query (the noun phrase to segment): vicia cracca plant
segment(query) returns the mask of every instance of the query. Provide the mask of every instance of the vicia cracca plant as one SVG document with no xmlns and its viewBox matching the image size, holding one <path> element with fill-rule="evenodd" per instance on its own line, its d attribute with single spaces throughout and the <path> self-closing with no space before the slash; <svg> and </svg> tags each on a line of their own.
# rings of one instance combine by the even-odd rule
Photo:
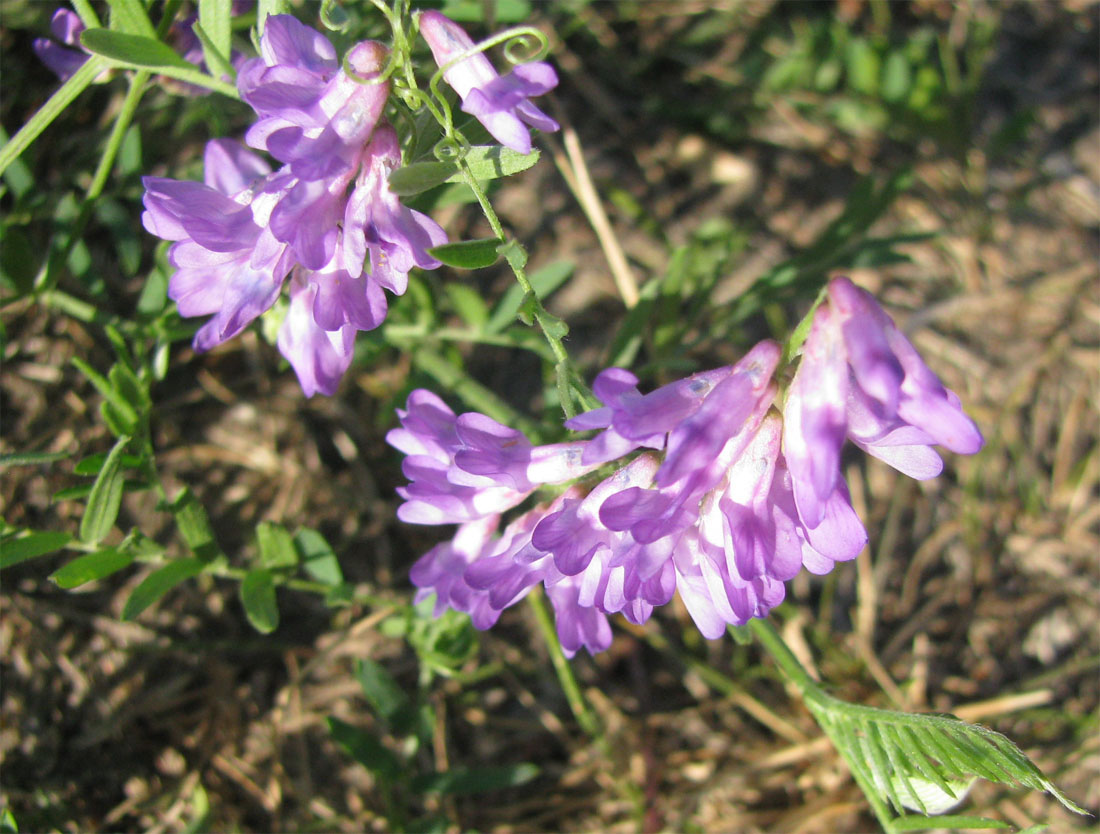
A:
<svg viewBox="0 0 1100 834">
<path fill-rule="evenodd" d="M 103 579 L 137 561 L 156 565 L 123 607 L 124 618 L 136 617 L 176 584 L 202 574 L 238 581 L 247 619 L 263 633 L 279 626 L 276 586 L 321 594 L 332 607 L 358 604 L 386 611 L 421 658 L 420 701 L 434 674 L 453 675 L 469 654 L 440 659 L 453 622 L 488 630 L 517 602 L 528 601 L 573 714 L 608 758 L 614 751 L 566 662 L 582 649 L 594 655 L 612 646 L 617 621 L 636 634 L 674 621 L 657 610 L 678 600 L 704 639 L 755 636 L 843 756 L 884 830 L 997 824 L 982 818 L 938 815 L 962 802 L 976 777 L 1051 791 L 1067 808 L 1078 810 L 1008 738 L 950 717 L 912 714 L 849 704 L 830 695 L 807 671 L 768 620 L 800 573 L 823 576 L 862 553 L 870 538 L 849 490 L 845 460 L 865 464 L 857 449 L 917 481 L 939 477 L 945 466 L 939 450 L 971 456 L 984 447 L 980 429 L 875 297 L 848 277 L 840 255 L 784 297 L 778 281 L 746 289 L 754 305 L 804 302 L 798 326 L 759 341 L 734 362 L 712 369 L 697 356 L 732 357 L 724 343 L 671 353 L 659 350 L 645 311 L 663 289 L 658 278 L 624 299 L 633 308 L 590 387 L 567 347 L 568 327 L 541 300 L 569 274 L 527 270 L 528 250 L 507 231 L 493 204 L 497 182 L 539 162 L 537 145 L 562 126 L 533 102 L 559 84 L 543 32 L 524 25 L 479 42 L 437 8 L 414 10 L 406 2 L 363 4 L 362 39 L 325 35 L 279 3 L 200 2 L 198 16 L 152 24 L 142 4 L 116 0 L 108 27 L 96 25 L 88 3 L 53 15 L 54 42 L 39 40 L 33 48 L 73 96 L 112 68 L 128 74 L 129 94 L 75 227 L 80 229 L 109 176 L 142 96 L 159 75 L 179 81 L 171 94 L 220 94 L 251 109 L 237 136 L 203 136 L 202 181 L 142 176 L 143 229 L 163 241 L 161 304 L 140 324 L 108 321 L 103 329 L 120 359 L 106 375 L 73 361 L 104 398 L 101 414 L 116 443 L 108 454 L 77 465 L 94 477 L 78 534 L 4 527 L 5 566 L 67 548 L 81 553 L 53 575 L 60 585 Z M 455 527 L 410 566 L 413 602 L 356 592 L 321 534 L 306 525 L 295 535 L 269 521 L 257 527 L 257 557 L 245 568 L 223 553 L 204 509 L 189 488 L 170 495 L 155 466 L 155 384 L 165 379 L 170 344 L 188 339 L 196 353 L 211 352 L 257 324 L 293 369 L 304 396 L 339 396 L 343 378 L 364 363 L 360 332 L 439 385 L 398 385 L 404 404 L 385 440 L 404 455 L 396 518 L 408 525 Z M 443 341 L 521 350 L 537 357 L 548 381 L 543 398 L 554 419 L 532 420 L 465 371 L 462 353 L 437 351 Z M 332 718 L 332 736 L 391 787 L 448 784 L 445 772 L 407 776 L 410 762 Z M 114 535 L 125 491 L 150 488 L 176 525 L 182 558 L 136 527 Z M 359 667 L 368 698 L 418 746 L 428 740 L 409 696 L 375 667 Z M 474 270 L 502 262 L 516 282 L 493 306 L 473 286 L 437 283 L 444 268 Z M 464 240 L 438 208 L 475 203 L 492 237 Z M 29 295 L 82 309 L 55 288 L 70 245 L 33 280 Z M 47 127 L 54 111 L 45 108 L 0 151 L 0 173 Z M 466 330 L 442 326 L 435 305 L 447 293 Z M 336 33 L 339 7 L 326 1 L 320 17 Z M 500 73 L 493 52 L 499 45 L 511 67 Z M 395 828 L 406 821 L 387 801 Z M 458 414 L 447 401 L 472 407 Z"/>
</svg>

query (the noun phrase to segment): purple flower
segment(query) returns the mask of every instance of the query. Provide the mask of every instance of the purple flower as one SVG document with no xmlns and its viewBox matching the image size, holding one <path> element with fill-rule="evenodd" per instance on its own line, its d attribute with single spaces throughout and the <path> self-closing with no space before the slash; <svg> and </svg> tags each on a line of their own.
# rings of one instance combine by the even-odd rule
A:
<svg viewBox="0 0 1100 834">
<path fill-rule="evenodd" d="M 64 82 L 78 70 L 88 58 L 88 53 L 84 52 L 80 44 L 80 33 L 86 28 L 77 14 L 71 10 L 58 8 L 51 19 L 51 32 L 56 41 L 45 38 L 38 38 L 33 41 L 33 49 L 40 60 Z"/>
<path fill-rule="evenodd" d="M 403 427 L 387 433 L 387 442 L 407 454 L 402 470 L 411 483 L 397 491 L 407 501 L 398 508 L 398 518 L 409 523 L 430 524 L 462 523 L 506 510 L 519 504 L 541 483 L 559 483 L 579 476 L 591 469 L 582 464 L 583 444 L 559 444 L 535 447 L 522 434 L 482 414 L 470 412 L 457 417 L 438 397 L 423 389 L 410 393 L 406 410 L 397 412 Z"/>
<path fill-rule="evenodd" d="M 400 517 L 422 523 L 471 522 L 519 504 L 539 485 L 580 478 L 592 468 L 619 458 L 618 470 L 594 484 L 575 484 L 547 505 L 537 506 L 508 525 L 500 539 L 475 551 L 454 543 L 431 550 L 432 584 L 442 595 L 463 589 L 453 607 L 474 612 L 485 623 L 541 582 L 554 606 L 559 638 L 566 653 L 601 651 L 611 643 L 608 615 L 619 613 L 639 625 L 678 592 L 701 633 L 715 639 L 731 626 L 765 615 L 785 598 L 785 583 L 804 568 L 813 574 L 827 574 L 837 562 L 854 559 L 868 541 L 838 467 L 844 437 L 915 477 L 932 477 L 943 463 L 929 445 L 938 442 L 960 452 L 977 451 L 981 435 L 873 299 L 843 278 L 829 285 L 828 302 L 818 310 L 781 414 L 774 406 L 780 349 L 774 342 L 762 341 L 735 365 L 681 379 L 643 396 L 630 372 L 612 367 L 598 376 L 593 390 L 604 405 L 565 422 L 572 430 L 602 430 L 591 442 L 534 447 L 523 435 L 480 414 L 454 415 L 434 394 L 414 392 L 389 442 L 408 454 Z M 641 447 L 655 450 L 625 458 Z"/>
<path fill-rule="evenodd" d="M 389 188 L 388 177 L 402 163 L 396 133 L 390 125 L 380 125 L 376 129 L 366 150 L 365 161 L 345 210 L 344 221 L 344 266 L 351 275 L 360 275 L 369 257 L 371 279 L 397 295 L 403 294 L 407 288 L 408 272 L 414 267 L 434 269 L 440 266 L 440 262 L 429 255 L 427 249 L 447 243 L 447 236 L 440 226 L 426 215 L 403 206 Z"/>
<path fill-rule="evenodd" d="M 307 277 L 294 277 L 290 284 L 290 299 L 288 311 L 280 328 L 277 340 L 279 349 L 295 370 L 304 394 L 309 397 L 318 392 L 332 396 L 352 360 L 356 327 L 350 323 L 326 330 L 318 324 L 314 311 L 318 296 L 318 284 Z"/>
<path fill-rule="evenodd" d="M 268 151 L 301 179 L 316 180 L 355 170 L 389 95 L 389 81 L 375 82 L 389 55 L 385 46 L 375 41 L 360 42 L 347 53 L 344 60 L 356 77 L 349 76 L 341 67 L 331 43 L 323 35 L 288 15 L 272 15 L 266 19 L 259 57 L 242 63 L 238 77 L 238 88 L 244 101 L 254 108 L 259 118 L 246 135 L 247 144 Z"/>
<path fill-rule="evenodd" d="M 476 628 L 484 630 L 495 624 L 502 609 L 490 606 L 489 592 L 470 586 L 463 577 L 467 567 L 496 545 L 493 535 L 499 521 L 499 516 L 488 516 L 460 526 L 452 540 L 440 544 L 430 550 L 415 563 L 410 571 L 410 579 L 418 589 L 413 601 L 417 603 L 435 594 L 434 615 L 438 618 L 448 607 L 469 614 Z"/>
<path fill-rule="evenodd" d="M 183 316 L 214 315 L 196 334 L 195 349 L 206 350 L 235 335 L 278 300 L 286 277 L 293 271 L 288 310 L 278 337 L 279 348 L 292 365 L 306 394 L 333 393 L 352 359 L 355 332 L 376 328 L 388 313 L 385 292 L 404 293 L 412 267 L 430 269 L 441 265 L 426 251 L 447 241 L 444 231 L 427 216 L 404 207 L 388 187 L 388 175 L 402 163 L 396 133 L 380 119 L 389 93 L 389 82 L 374 82 L 389 56 L 385 46 L 368 40 L 351 48 L 342 67 L 329 40 L 286 14 L 269 17 L 260 43 L 261 55 L 241 65 L 238 87 L 260 117 L 247 134 L 248 141 L 286 164 L 275 172 L 266 161 L 228 140 L 214 140 L 206 148 L 204 184 L 147 177 L 143 221 L 149 232 L 175 242 L 168 259 L 176 268 L 168 289 Z M 467 507 L 473 493 L 437 484 L 451 511 L 443 516 L 459 522 L 491 510 L 483 495 Z M 411 495 L 440 480 L 436 464 L 410 463 L 420 482 Z"/>
<path fill-rule="evenodd" d="M 194 348 L 203 352 L 239 333 L 244 327 L 274 304 L 293 262 L 285 244 L 275 240 L 269 229 L 258 223 L 255 214 L 270 169 L 262 159 L 230 140 L 212 140 L 207 146 L 204 161 L 205 184 L 150 177 L 142 178 L 145 187 L 143 224 L 152 234 L 176 242 L 169 251 L 168 260 L 176 269 L 169 283 L 169 296 L 178 303 L 181 316 L 215 315 L 195 335 Z"/>
<path fill-rule="evenodd" d="M 897 327 L 869 293 L 856 287 L 848 278 L 838 277 L 829 283 L 826 302 L 816 312 L 784 410 L 784 453 L 790 470 L 797 507 L 804 522 L 814 528 L 822 522 L 840 482 L 839 453 L 846 436 L 866 451 L 914 478 L 930 478 L 940 473 L 943 463 L 931 446 L 935 442 L 957 453 L 972 454 L 980 449 L 984 440 L 974 423 L 962 410 L 959 398 L 940 383 Z"/>
<path fill-rule="evenodd" d="M 559 83 L 554 69 L 546 62 L 533 62 L 517 66 L 507 75 L 500 77 L 484 53 L 478 52 L 447 67 L 455 59 L 474 48 L 475 44 L 461 27 L 437 11 L 429 10 L 419 15 L 420 32 L 428 44 L 437 63 L 444 71 L 444 79 L 461 96 L 463 111 L 475 116 L 501 144 L 523 154 L 531 152 L 531 139 L 527 125 L 548 132 L 558 131 L 558 123 L 534 106 L 528 99 L 548 92 Z"/>
</svg>

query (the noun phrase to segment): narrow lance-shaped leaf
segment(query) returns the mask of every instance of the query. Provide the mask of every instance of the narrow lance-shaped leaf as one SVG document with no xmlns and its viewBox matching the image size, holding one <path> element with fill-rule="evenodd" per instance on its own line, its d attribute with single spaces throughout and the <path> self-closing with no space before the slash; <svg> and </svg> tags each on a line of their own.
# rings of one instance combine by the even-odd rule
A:
<svg viewBox="0 0 1100 834">
<path fill-rule="evenodd" d="M 206 564 L 200 559 L 193 557 L 174 561 L 156 570 L 145 578 L 133 591 L 124 605 L 121 616 L 122 620 L 132 620 L 177 585 L 201 573 Z"/>
<path fill-rule="evenodd" d="M 106 577 L 129 566 L 135 560 L 132 554 L 113 548 L 106 548 L 97 552 L 80 556 L 70 561 L 49 576 L 60 588 L 69 589 Z"/>
<path fill-rule="evenodd" d="M 275 588 L 272 573 L 265 569 L 253 569 L 246 574 L 240 586 L 239 595 L 248 620 L 257 631 L 266 634 L 275 630 L 278 626 L 279 618 Z"/>
<path fill-rule="evenodd" d="M 199 22 L 204 34 L 209 40 L 209 47 L 203 42 L 205 60 L 209 68 L 219 68 L 228 62 L 231 50 L 231 4 L 225 0 L 199 0 Z M 216 53 L 211 56 L 210 51 Z"/>
<path fill-rule="evenodd" d="M 11 566 L 40 556 L 47 555 L 63 548 L 73 541 L 72 537 L 67 533 L 59 531 L 36 531 L 20 537 L 11 536 L 0 540 L 0 570 Z"/>
<path fill-rule="evenodd" d="M 302 528 L 294 536 L 295 547 L 305 570 L 313 579 L 326 585 L 339 586 L 343 581 L 342 572 L 337 558 L 327 541 L 321 533 L 311 528 Z"/>
<path fill-rule="evenodd" d="M 112 29 L 119 32 L 148 37 L 155 37 L 155 30 L 142 3 L 138 0 L 107 0 L 111 13 L 110 25 Z"/>
<path fill-rule="evenodd" d="M 356 677 L 366 698 L 377 712 L 396 733 L 405 734 L 412 731 L 416 716 L 415 705 L 407 694 L 384 667 L 370 659 L 362 659 L 356 663 Z"/>
<path fill-rule="evenodd" d="M 88 363 L 78 357 L 74 357 L 71 361 L 92 384 L 110 405 L 121 422 L 123 431 L 130 433 L 135 432 L 138 422 L 138 413 L 122 393 L 106 378 L 93 369 Z"/>
<path fill-rule="evenodd" d="M 80 539 L 86 543 L 95 544 L 102 540 L 112 528 L 119 513 L 124 483 L 121 466 L 123 451 L 131 439 L 123 435 L 112 449 L 105 461 L 92 487 L 80 527 Z"/>
<path fill-rule="evenodd" d="M 387 779 L 395 779 L 402 771 L 401 765 L 394 753 L 385 747 L 372 735 L 333 716 L 329 716 L 327 720 L 332 738 L 358 762 L 371 771 Z"/>
<path fill-rule="evenodd" d="M 521 763 L 516 765 L 463 769 L 454 769 L 441 773 L 433 773 L 421 774 L 412 780 L 410 787 L 414 793 L 438 793 L 448 795 L 469 795 L 513 787 L 527 783 L 538 775 L 540 769 L 532 763 Z"/>
<path fill-rule="evenodd" d="M 430 255 L 449 266 L 464 269 L 475 269 L 487 267 L 495 263 L 499 256 L 497 251 L 501 241 L 494 238 L 461 241 L 441 245 L 428 250 Z"/>
<path fill-rule="evenodd" d="M 280 524 L 265 521 L 258 524 L 256 530 L 260 559 L 260 564 L 267 568 L 279 568 L 292 567 L 298 563 L 298 554 L 289 532 Z"/>
<path fill-rule="evenodd" d="M 91 52 L 118 66 L 137 69 L 147 69 L 162 75 L 207 88 L 232 98 L 240 98 L 235 86 L 201 71 L 181 57 L 165 44 L 152 38 L 101 29 L 91 29 L 81 33 L 81 45 Z"/>
<path fill-rule="evenodd" d="M 174 514 L 181 536 L 194 554 L 206 562 L 223 555 L 217 543 L 205 508 L 188 488 L 184 487 L 169 507 Z"/>
</svg>

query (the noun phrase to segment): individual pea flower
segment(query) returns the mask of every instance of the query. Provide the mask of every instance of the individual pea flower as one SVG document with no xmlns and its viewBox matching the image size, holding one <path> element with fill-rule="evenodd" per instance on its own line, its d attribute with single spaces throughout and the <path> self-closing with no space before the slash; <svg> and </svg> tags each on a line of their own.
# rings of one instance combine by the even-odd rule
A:
<svg viewBox="0 0 1100 834">
<path fill-rule="evenodd" d="M 266 222 L 271 203 L 281 197 L 280 190 L 270 188 L 270 166 L 261 158 L 230 139 L 209 141 L 204 154 L 204 183 L 149 177 L 143 178 L 145 211 L 141 220 L 148 231 L 164 239 L 176 241 L 167 254 L 169 262 L 177 270 L 169 280 L 168 295 L 177 302 L 181 316 L 215 315 L 195 335 L 194 348 L 203 352 L 234 336 L 277 301 L 285 278 L 294 263 L 288 246 L 274 238 Z"/>
<path fill-rule="evenodd" d="M 931 447 L 934 443 L 960 454 L 974 454 L 984 443 L 979 429 L 963 411 L 957 394 L 945 388 L 874 298 L 845 277 L 837 277 L 829 282 L 825 302 L 816 310 L 799 365 L 785 402 L 783 450 L 792 480 L 794 497 L 802 520 L 812 528 L 822 522 L 840 482 L 839 455 L 845 437 L 906 474 L 919 479 L 935 477 L 942 469 L 942 460 Z"/>
<path fill-rule="evenodd" d="M 397 491 L 407 501 L 398 508 L 398 518 L 409 523 L 428 524 L 463 523 L 505 511 L 521 503 L 541 483 L 561 483 L 582 475 L 591 468 L 582 464 L 583 444 L 569 443 L 535 446 L 520 432 L 503 425 L 485 415 L 473 412 L 457 416 L 440 398 L 423 388 L 411 392 L 405 410 L 397 410 L 402 426 L 387 433 L 387 442 L 407 455 L 402 468 L 410 483 Z"/>
<path fill-rule="evenodd" d="M 441 227 L 427 215 L 404 206 L 388 186 L 389 175 L 401 165 L 401 157 L 396 133 L 390 125 L 382 124 L 375 129 L 365 153 L 364 162 L 346 206 L 343 225 L 344 235 L 344 268 L 353 276 L 360 275 L 369 261 L 370 280 L 399 296 L 407 290 L 409 272 L 412 268 L 435 269 L 442 263 L 431 256 L 427 250 L 446 243 L 448 237 Z"/>
<path fill-rule="evenodd" d="M 281 162 L 289 164 L 291 173 L 305 181 L 328 179 L 357 170 L 365 147 L 388 99 L 390 82 L 377 80 L 388 57 L 388 49 L 377 41 L 364 41 L 352 47 L 345 56 L 346 71 L 337 59 L 335 49 L 326 37 L 289 15 L 272 15 L 266 19 L 258 57 L 245 62 L 238 73 L 238 86 L 242 99 L 255 110 L 259 118 L 246 133 L 247 144 L 267 151 Z"/>
<path fill-rule="evenodd" d="M 71 10 L 58 8 L 51 19 L 50 29 L 54 39 L 38 38 L 33 41 L 32 47 L 39 59 L 63 82 L 67 80 L 82 66 L 89 56 L 80 45 L 80 35 L 86 28 L 79 16 Z"/>
<path fill-rule="evenodd" d="M 461 27 L 439 12 L 430 9 L 419 14 L 419 28 L 439 67 L 444 68 L 443 78 L 460 95 L 463 110 L 478 119 L 493 137 L 503 145 L 522 154 L 530 153 L 532 145 L 528 126 L 547 132 L 559 131 L 560 125 L 530 102 L 529 97 L 546 94 L 557 85 L 558 79 L 553 67 L 544 62 L 530 62 L 516 66 L 506 75 L 500 77 L 484 53 L 478 52 L 447 66 L 461 55 L 473 49 L 475 44 Z"/>
</svg>

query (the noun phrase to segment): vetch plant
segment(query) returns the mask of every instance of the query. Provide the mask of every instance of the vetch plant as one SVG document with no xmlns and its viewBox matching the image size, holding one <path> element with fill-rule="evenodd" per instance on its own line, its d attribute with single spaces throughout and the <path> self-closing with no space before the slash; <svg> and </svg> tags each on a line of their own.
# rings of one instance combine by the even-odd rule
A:
<svg viewBox="0 0 1100 834">
<path fill-rule="evenodd" d="M 257 54 L 244 60 L 231 22 L 245 10 L 227 0 L 202 1 L 183 58 L 168 45 L 178 3 L 154 25 L 141 2 L 109 0 L 109 25 L 101 26 L 85 2 L 54 15 L 55 35 L 88 55 L 45 43 L 34 47 L 64 84 L 0 152 L 0 170 L 19 171 L 19 155 L 108 67 L 125 72 L 129 91 L 68 233 L 16 293 L 98 328 L 116 356 L 106 373 L 79 358 L 73 363 L 102 397 L 100 416 L 115 440 L 109 452 L 79 460 L 73 472 L 93 479 L 56 497 L 85 502 L 78 532 L 2 526 L 3 568 L 64 550 L 78 553 L 51 575 L 60 587 L 75 588 L 141 564 L 150 570 L 126 598 L 121 617 L 135 619 L 183 582 L 204 575 L 236 583 L 246 618 L 262 634 L 279 628 L 279 588 L 319 595 L 332 607 L 363 606 L 382 613 L 380 633 L 407 641 L 418 658 L 415 692 L 371 660 L 355 666 L 362 692 L 382 726 L 403 740 L 400 754 L 338 716 L 327 717 L 332 738 L 376 777 L 393 830 L 417 829 L 438 818 L 409 819 L 416 796 L 474 793 L 522 784 L 540 772 L 535 762 L 479 770 L 423 766 L 438 715 L 428 696 L 435 677 L 464 678 L 477 647 L 471 630 L 493 628 L 507 608 L 527 600 L 576 721 L 606 758 L 615 752 L 567 662 L 583 649 L 594 656 L 612 646 L 616 616 L 639 628 L 677 597 L 704 639 L 755 636 L 845 760 L 883 829 L 1008 827 L 996 820 L 951 814 L 976 778 L 1048 791 L 1070 810 L 1083 813 L 1008 738 L 952 717 L 890 711 L 844 702 L 809 674 L 768 619 L 802 571 L 822 577 L 857 556 L 870 541 L 841 468 L 846 441 L 915 480 L 935 479 L 945 468 L 937 448 L 968 456 L 983 448 L 983 433 L 874 296 L 844 274 L 844 246 L 835 246 L 817 278 L 794 262 L 752 287 L 716 320 L 732 323 L 773 300 L 766 292 L 793 285 L 810 305 L 800 323 L 721 367 L 689 372 L 686 350 L 669 362 L 661 350 L 687 333 L 647 315 L 660 283 L 648 284 L 609 349 L 611 367 L 580 369 L 567 349 L 568 326 L 542 302 L 571 272 L 551 267 L 527 274 L 528 250 L 506 230 L 492 203 L 495 182 L 538 164 L 540 135 L 562 128 L 532 101 L 558 85 L 544 32 L 524 24 L 479 42 L 437 9 L 414 10 L 407 1 L 364 3 L 356 41 L 339 6 L 326 1 L 320 18 L 343 37 L 329 37 L 275 2 L 260 1 L 250 34 Z M 338 555 L 306 517 L 294 532 L 273 521 L 260 522 L 249 557 L 224 552 L 206 509 L 190 488 L 170 490 L 158 471 L 154 423 L 174 344 L 189 341 L 197 354 L 216 349 L 255 325 L 294 369 L 303 395 L 340 396 L 342 381 L 366 354 L 363 333 L 437 382 L 436 390 L 411 386 L 385 441 L 404 455 L 396 518 L 411 525 L 456 525 L 411 565 L 412 602 L 347 581 Z M 201 180 L 142 176 L 142 226 L 165 245 L 132 319 L 110 315 L 58 286 L 128 137 L 141 134 L 139 104 L 158 73 L 189 84 L 168 94 L 209 90 L 253 111 L 239 136 L 210 136 L 204 143 Z M 544 399 L 562 418 L 533 420 L 467 374 L 446 341 L 524 350 L 538 358 L 551 381 Z M 468 284 L 446 284 L 447 302 L 466 327 L 441 327 L 427 270 L 488 268 L 503 260 L 516 283 L 501 299 L 486 299 Z M 447 193 L 477 205 L 492 237 L 454 241 L 431 214 Z M 168 544 L 121 520 L 124 495 L 145 490 L 173 520 L 176 537 Z M 8 465 L 45 463 L 50 455 L 9 456 Z M 649 329 L 654 363 L 636 361 Z M 899 187 L 895 181 L 871 196 L 884 205 Z M 491 57 L 498 46 L 510 67 L 501 73 Z M 705 307 L 708 287 L 699 285 L 691 302 Z M 457 415 L 448 399 L 472 406 Z"/>
</svg>

